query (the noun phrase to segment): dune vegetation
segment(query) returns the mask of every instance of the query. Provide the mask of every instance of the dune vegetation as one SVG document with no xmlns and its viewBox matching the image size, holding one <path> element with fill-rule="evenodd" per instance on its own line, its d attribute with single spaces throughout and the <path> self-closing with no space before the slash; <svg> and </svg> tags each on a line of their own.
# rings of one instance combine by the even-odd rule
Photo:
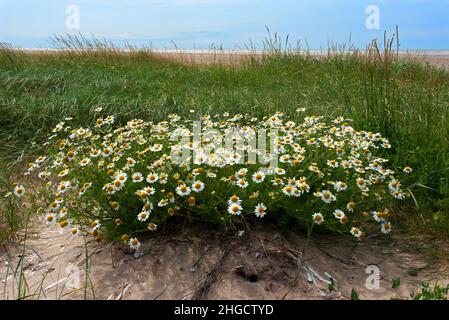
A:
<svg viewBox="0 0 449 320">
<path fill-rule="evenodd" d="M 196 63 L 189 55 L 162 53 L 147 49 L 134 49 L 122 50 L 110 44 L 78 38 L 56 38 L 54 42 L 65 50 L 47 52 L 43 51 L 25 52 L 3 44 L 0 51 L 0 151 L 2 171 L 0 190 L 2 240 L 8 239 L 19 229 L 21 213 L 14 213 L 22 184 L 29 190 L 22 176 L 29 162 L 34 162 L 37 156 L 45 153 L 48 147 L 45 143 L 54 128 L 65 119 L 70 118 L 70 128 L 95 128 L 99 109 L 103 114 L 112 116 L 117 127 L 126 125 L 132 118 L 154 123 L 168 120 L 171 113 L 190 120 L 207 115 L 250 115 L 261 120 L 280 111 L 284 117 L 301 123 L 305 117 L 319 116 L 325 119 L 351 119 L 351 126 L 356 129 L 380 134 L 391 148 L 379 150 L 376 156 L 388 162 L 388 167 L 399 172 L 413 171 L 401 177 L 405 201 L 393 202 L 388 208 L 396 213 L 391 218 L 394 223 L 408 231 L 424 229 L 444 235 L 449 233 L 449 94 L 449 75 L 447 71 L 408 59 L 399 59 L 389 40 L 381 50 L 374 41 L 366 52 L 329 50 L 327 55 L 314 55 L 307 52 L 284 49 L 277 38 L 266 41 L 264 53 L 249 52 L 242 57 L 223 61 L 221 52 L 212 52 L 213 59 L 207 63 Z M 302 174 L 289 173 L 299 179 Z M 325 188 L 318 188 L 312 192 L 322 192 Z M 365 165 L 369 167 L 374 160 L 370 159 Z M 317 162 L 328 160 L 317 157 Z M 195 179 L 187 179 L 191 184 Z"/>
</svg>

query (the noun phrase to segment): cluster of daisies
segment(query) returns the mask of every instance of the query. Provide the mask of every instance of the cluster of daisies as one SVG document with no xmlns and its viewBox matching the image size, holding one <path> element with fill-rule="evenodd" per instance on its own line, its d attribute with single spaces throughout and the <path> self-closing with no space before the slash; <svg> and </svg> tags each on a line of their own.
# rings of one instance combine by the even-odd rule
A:
<svg viewBox="0 0 449 320">
<path fill-rule="evenodd" d="M 116 124 L 113 116 L 102 117 L 100 112 L 94 126 L 77 128 L 70 127 L 70 117 L 56 125 L 45 144 L 46 152 L 31 163 L 26 175 L 36 175 L 42 180 L 40 192 L 44 204 L 40 209 L 45 215 L 46 221 L 70 229 L 73 235 L 91 235 L 98 241 L 110 236 L 126 243 L 133 249 L 139 249 L 140 245 L 137 235 L 145 230 L 154 231 L 167 220 L 174 216 L 223 223 L 230 223 L 253 217 L 261 220 L 268 215 L 273 218 L 285 214 L 302 222 L 345 231 L 357 238 L 363 238 L 366 230 L 374 223 L 380 223 L 380 232 L 389 233 L 391 229 L 392 202 L 408 197 L 384 156 L 390 147 L 388 140 L 377 133 L 355 130 L 351 125 L 351 120 L 340 117 L 327 121 L 317 115 L 291 120 L 278 111 L 275 115 L 259 119 L 247 114 L 201 116 L 202 131 L 213 129 L 226 135 L 233 131 L 237 139 L 262 129 L 277 133 L 269 136 L 276 148 L 276 162 L 272 162 L 274 153 L 257 151 L 249 144 L 241 144 L 235 149 L 228 147 L 210 148 L 211 139 L 205 136 L 198 142 L 193 139 L 193 120 L 183 120 L 179 115 L 171 114 L 163 121 L 157 123 L 135 119 L 122 126 Z M 18 184 L 13 192 L 18 196 L 25 195 L 25 188 Z M 252 152 L 258 155 L 258 161 L 250 161 L 247 155 Z M 399 174 L 412 173 L 411 167 L 403 167 Z M 186 155 L 188 161 L 179 161 L 178 156 Z"/>
</svg>

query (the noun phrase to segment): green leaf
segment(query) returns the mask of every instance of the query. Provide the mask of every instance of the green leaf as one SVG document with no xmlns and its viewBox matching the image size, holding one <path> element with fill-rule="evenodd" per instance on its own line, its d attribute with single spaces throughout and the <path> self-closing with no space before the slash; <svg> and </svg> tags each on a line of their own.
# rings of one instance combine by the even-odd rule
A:
<svg viewBox="0 0 449 320">
<path fill-rule="evenodd" d="M 392 283 L 392 288 L 395 289 L 399 288 L 401 281 L 399 277 L 395 278 L 393 278 Z"/>
<path fill-rule="evenodd" d="M 351 300 L 360 300 L 359 297 L 358 293 L 356 292 L 354 288 L 352 288 L 351 295 Z"/>
</svg>

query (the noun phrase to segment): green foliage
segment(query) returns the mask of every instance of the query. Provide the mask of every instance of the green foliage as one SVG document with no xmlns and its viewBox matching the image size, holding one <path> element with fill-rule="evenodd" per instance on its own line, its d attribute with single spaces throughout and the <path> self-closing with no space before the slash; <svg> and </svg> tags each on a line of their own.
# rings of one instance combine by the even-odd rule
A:
<svg viewBox="0 0 449 320">
<path fill-rule="evenodd" d="M 351 300 L 360 300 L 359 296 L 358 294 L 354 288 L 352 288 L 351 293 Z"/>
<path fill-rule="evenodd" d="M 449 284 L 445 287 L 441 287 L 439 283 L 437 281 L 433 287 L 431 287 L 429 283 L 422 283 L 421 286 L 421 293 L 411 294 L 412 299 L 415 300 L 447 300 L 449 291 Z"/>
<path fill-rule="evenodd" d="M 204 115 L 198 134 L 193 121 L 171 113 L 166 121 L 155 123 L 137 119 L 131 120 L 124 126 L 116 126 L 114 117 L 101 114 L 102 110 L 97 109 L 98 113 L 95 126 L 74 128 L 69 119 L 57 124 L 44 144 L 46 149 L 29 167 L 25 175 L 41 179 L 41 188 L 34 190 L 42 204 L 37 211 L 45 213 L 47 222 L 58 222 L 62 228 L 70 227 L 74 235 L 91 234 L 100 242 L 105 236 L 131 243 L 137 236 L 147 230 L 153 231 L 172 216 L 227 225 L 254 217 L 261 219 L 267 214 L 277 221 L 287 215 L 304 227 L 312 223 L 327 229 L 350 233 L 357 238 L 364 238 L 366 228 L 378 223 L 383 234 L 391 231 L 391 205 L 407 196 L 397 178 L 409 175 L 401 170 L 396 174 L 389 168 L 388 159 L 377 156 L 392 148 L 387 139 L 376 133 L 357 130 L 351 126 L 351 120 L 340 117 L 330 120 L 317 116 L 287 118 L 280 112 L 260 120 L 251 114 L 223 115 Z M 261 133 L 266 134 L 267 145 L 261 150 Z M 278 151 L 272 149 L 276 142 Z M 225 141 L 232 136 L 233 142 Z"/>
<path fill-rule="evenodd" d="M 19 200 L 13 191 L 15 186 L 11 180 L 12 179 L 10 169 L 5 165 L 0 162 L 0 245 L 4 242 L 12 240 L 25 224 L 26 215 L 21 208 Z"/>
<path fill-rule="evenodd" d="M 392 288 L 394 289 L 398 289 L 401 283 L 401 281 L 399 277 L 395 278 L 393 278 L 392 283 Z"/>
<path fill-rule="evenodd" d="M 306 114 L 341 115 L 354 119 L 354 126 L 378 132 L 389 139 L 394 148 L 390 158 L 392 166 L 409 165 L 415 170 L 407 182 L 413 195 L 410 204 L 417 206 L 425 221 L 433 221 L 436 229 L 449 231 L 448 215 L 449 203 L 449 137 L 449 74 L 445 71 L 412 61 L 391 59 L 391 53 L 362 55 L 338 54 L 320 58 L 305 54 L 285 54 L 276 49 L 273 54 L 262 57 L 255 56 L 236 64 L 191 65 L 187 63 L 176 63 L 153 52 L 138 50 L 126 54 L 94 43 L 85 47 L 103 49 L 95 51 L 83 51 L 70 50 L 63 54 L 23 54 L 4 46 L 0 55 L 0 154 L 9 161 L 30 153 L 31 142 L 43 142 L 47 131 L 66 116 L 75 117 L 75 125 L 93 125 L 93 111 L 97 106 L 114 115 L 121 125 L 131 118 L 158 121 L 165 119 L 171 111 L 190 118 L 190 109 L 198 114 L 246 111 L 260 117 L 282 110 L 289 116 L 294 116 L 297 108 L 306 108 Z M 74 42 L 71 50 L 83 43 L 82 39 Z M 434 212 L 438 212 L 438 220 L 434 219 Z M 278 45 L 267 45 L 274 49 Z"/>
</svg>

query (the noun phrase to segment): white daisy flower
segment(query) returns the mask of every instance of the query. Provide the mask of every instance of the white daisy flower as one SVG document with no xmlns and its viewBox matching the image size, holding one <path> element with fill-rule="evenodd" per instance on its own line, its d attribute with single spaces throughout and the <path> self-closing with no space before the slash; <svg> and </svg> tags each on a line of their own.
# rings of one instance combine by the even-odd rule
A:
<svg viewBox="0 0 449 320">
<path fill-rule="evenodd" d="M 81 233 L 80 229 L 76 227 L 72 227 L 70 233 L 71 231 L 71 235 L 74 237 L 77 237 L 81 235 Z"/>
<path fill-rule="evenodd" d="M 21 197 L 23 196 L 25 192 L 25 187 L 24 189 L 23 185 L 18 185 L 16 186 L 15 186 L 13 191 L 16 196 L 20 198 Z"/>
<path fill-rule="evenodd" d="M 342 210 L 336 209 L 333 214 L 334 214 L 335 218 L 336 218 L 341 221 L 346 217 L 345 213 Z"/>
<path fill-rule="evenodd" d="M 198 192 L 202 192 L 200 191 L 204 190 L 204 186 L 205 187 L 204 183 L 198 180 L 197 180 L 192 183 L 192 190 L 198 193 Z"/>
<path fill-rule="evenodd" d="M 154 152 L 158 152 L 162 150 L 163 146 L 160 144 L 156 144 L 152 146 L 150 150 Z"/>
<path fill-rule="evenodd" d="M 264 181 L 265 177 L 265 173 L 261 171 L 259 171 L 255 172 L 252 176 L 252 180 L 256 183 L 260 183 Z"/>
<path fill-rule="evenodd" d="M 228 207 L 228 212 L 233 215 L 240 215 L 243 208 L 242 209 L 241 205 L 237 204 L 233 204 Z"/>
<path fill-rule="evenodd" d="M 56 222 L 56 216 L 52 213 L 47 213 L 45 217 L 45 221 L 48 223 L 52 223 Z"/>
<path fill-rule="evenodd" d="M 303 182 L 300 182 L 298 185 L 299 189 L 303 192 L 308 192 L 310 191 L 310 187 L 307 183 Z"/>
<path fill-rule="evenodd" d="M 89 155 L 93 158 L 97 158 L 100 154 L 100 151 L 96 149 L 92 149 Z"/>
<path fill-rule="evenodd" d="M 149 213 L 147 211 L 144 211 L 140 212 L 137 216 L 137 220 L 141 222 L 145 222 L 149 217 Z"/>
<path fill-rule="evenodd" d="M 378 171 L 381 169 L 382 169 L 382 167 L 377 161 L 373 161 L 373 162 L 369 164 L 369 167 L 371 170 Z"/>
<path fill-rule="evenodd" d="M 240 179 L 235 183 L 238 187 L 242 188 L 246 188 L 249 185 L 247 181 L 244 179 Z"/>
<path fill-rule="evenodd" d="M 405 195 L 403 191 L 399 190 L 395 190 L 397 191 L 393 191 L 390 193 L 394 196 L 393 197 L 399 200 L 403 200 L 405 199 Z"/>
<path fill-rule="evenodd" d="M 113 148 L 111 147 L 107 147 L 103 149 L 102 154 L 103 157 L 107 157 L 111 156 L 113 152 Z"/>
<path fill-rule="evenodd" d="M 100 224 L 99 220 L 95 220 L 91 223 L 92 231 L 93 231 L 97 230 L 101 228 L 101 224 Z"/>
<path fill-rule="evenodd" d="M 115 179 L 119 180 L 120 181 L 124 184 L 127 180 L 128 179 L 128 175 L 124 172 L 120 171 L 115 174 Z"/>
<path fill-rule="evenodd" d="M 147 176 L 146 181 L 149 183 L 154 183 L 158 181 L 159 177 L 157 173 L 153 172 L 152 172 Z"/>
<path fill-rule="evenodd" d="M 346 208 L 349 212 L 353 212 L 355 207 L 356 207 L 356 203 L 352 201 L 351 201 L 347 204 Z"/>
<path fill-rule="evenodd" d="M 283 185 L 284 182 L 283 181 L 281 178 L 278 177 L 272 180 L 271 181 L 274 186 Z"/>
<path fill-rule="evenodd" d="M 350 233 L 351 231 L 351 233 L 354 237 L 359 238 L 362 236 L 362 232 L 360 228 L 354 227 L 352 227 Z"/>
<path fill-rule="evenodd" d="M 129 157 L 125 160 L 127 160 L 126 165 L 129 168 L 131 168 L 135 166 L 136 162 L 133 158 Z"/>
<path fill-rule="evenodd" d="M 291 193 L 291 196 L 296 197 L 300 197 L 302 194 L 303 193 L 302 190 L 295 187 L 293 187 L 293 189 Z"/>
<path fill-rule="evenodd" d="M 322 214 L 320 213 L 314 213 L 312 216 L 312 218 L 314 222 L 315 223 L 319 225 L 320 224 L 323 222 L 324 222 L 324 218 Z"/>
<path fill-rule="evenodd" d="M 70 186 L 70 182 L 68 181 L 63 181 L 58 184 L 57 189 L 59 192 L 64 193 L 68 190 L 69 190 Z"/>
<path fill-rule="evenodd" d="M 283 189 L 282 187 L 282 191 L 285 195 L 289 196 L 292 196 L 294 189 L 295 188 L 290 185 L 285 186 Z"/>
<path fill-rule="evenodd" d="M 242 202 L 237 195 L 234 195 L 230 197 L 228 201 L 228 205 L 230 206 L 235 204 L 240 205 L 241 205 Z"/>
<path fill-rule="evenodd" d="M 395 179 L 393 179 L 389 182 L 388 187 L 391 191 L 398 191 L 401 185 L 399 181 Z"/>
<path fill-rule="evenodd" d="M 153 195 L 156 191 L 156 189 L 152 187 L 146 186 L 148 187 L 146 187 L 142 190 L 148 195 Z"/>
<path fill-rule="evenodd" d="M 166 206 L 169 202 L 167 199 L 163 199 L 158 202 L 158 207 L 162 207 Z"/>
<path fill-rule="evenodd" d="M 81 167 L 85 167 L 90 164 L 91 161 L 90 158 L 85 158 L 80 161 L 80 165 Z"/>
<path fill-rule="evenodd" d="M 245 168 L 241 168 L 243 169 L 238 170 L 236 174 L 237 177 L 241 178 L 245 177 L 248 171 L 249 170 Z"/>
<path fill-rule="evenodd" d="M 326 203 L 330 203 L 334 201 L 336 201 L 336 197 L 328 190 L 323 190 L 323 191 L 319 193 L 322 200 Z"/>
<path fill-rule="evenodd" d="M 277 174 L 280 175 L 284 175 L 286 171 L 282 168 L 277 168 L 273 171 Z"/>
<path fill-rule="evenodd" d="M 263 218 L 266 214 L 267 207 L 262 203 L 258 203 L 260 204 L 256 205 L 254 212 L 257 218 Z"/>
<path fill-rule="evenodd" d="M 341 160 L 340 166 L 345 169 L 350 169 L 352 167 L 352 163 L 350 161 L 344 160 L 342 162 Z"/>
<path fill-rule="evenodd" d="M 153 231 L 155 231 L 157 228 L 157 224 L 153 223 L 149 223 L 148 226 L 148 230 Z"/>
<path fill-rule="evenodd" d="M 186 196 L 190 194 L 191 190 L 189 187 L 184 184 L 180 185 L 176 188 L 176 193 L 181 196 Z"/>
<path fill-rule="evenodd" d="M 337 168 L 339 165 L 339 163 L 335 160 L 327 160 L 327 165 L 332 168 Z"/>
<path fill-rule="evenodd" d="M 356 181 L 357 187 L 361 189 L 363 191 L 368 191 L 367 185 L 367 181 L 365 179 L 361 178 L 357 178 Z"/>
<path fill-rule="evenodd" d="M 60 171 L 58 175 L 58 177 L 62 178 L 67 176 L 69 172 L 69 169 L 65 169 L 61 171 Z"/>
<path fill-rule="evenodd" d="M 115 179 L 112 184 L 114 187 L 115 191 L 119 191 L 123 188 L 124 184 L 124 181 L 118 180 L 120 179 Z"/>
<path fill-rule="evenodd" d="M 334 183 L 334 189 L 338 192 L 345 190 L 348 188 L 346 183 L 342 181 L 338 181 Z"/>
<path fill-rule="evenodd" d="M 145 203 L 142 209 L 142 211 L 148 212 L 149 213 L 153 210 L 153 206 L 152 202 L 149 201 Z"/>
<path fill-rule="evenodd" d="M 408 174 L 412 172 L 413 170 L 411 167 L 407 166 L 405 168 L 404 166 L 403 172 Z"/>
<path fill-rule="evenodd" d="M 385 234 L 387 234 L 391 232 L 391 223 L 386 221 L 381 224 L 381 232 Z"/>
<path fill-rule="evenodd" d="M 128 243 L 129 247 L 134 250 L 138 250 L 140 248 L 141 244 L 137 239 L 138 238 L 131 238 Z"/>
<path fill-rule="evenodd" d="M 139 183 L 143 181 L 143 176 L 140 172 L 136 172 L 134 173 L 133 173 L 131 177 L 133 182 L 135 183 Z"/>
</svg>

